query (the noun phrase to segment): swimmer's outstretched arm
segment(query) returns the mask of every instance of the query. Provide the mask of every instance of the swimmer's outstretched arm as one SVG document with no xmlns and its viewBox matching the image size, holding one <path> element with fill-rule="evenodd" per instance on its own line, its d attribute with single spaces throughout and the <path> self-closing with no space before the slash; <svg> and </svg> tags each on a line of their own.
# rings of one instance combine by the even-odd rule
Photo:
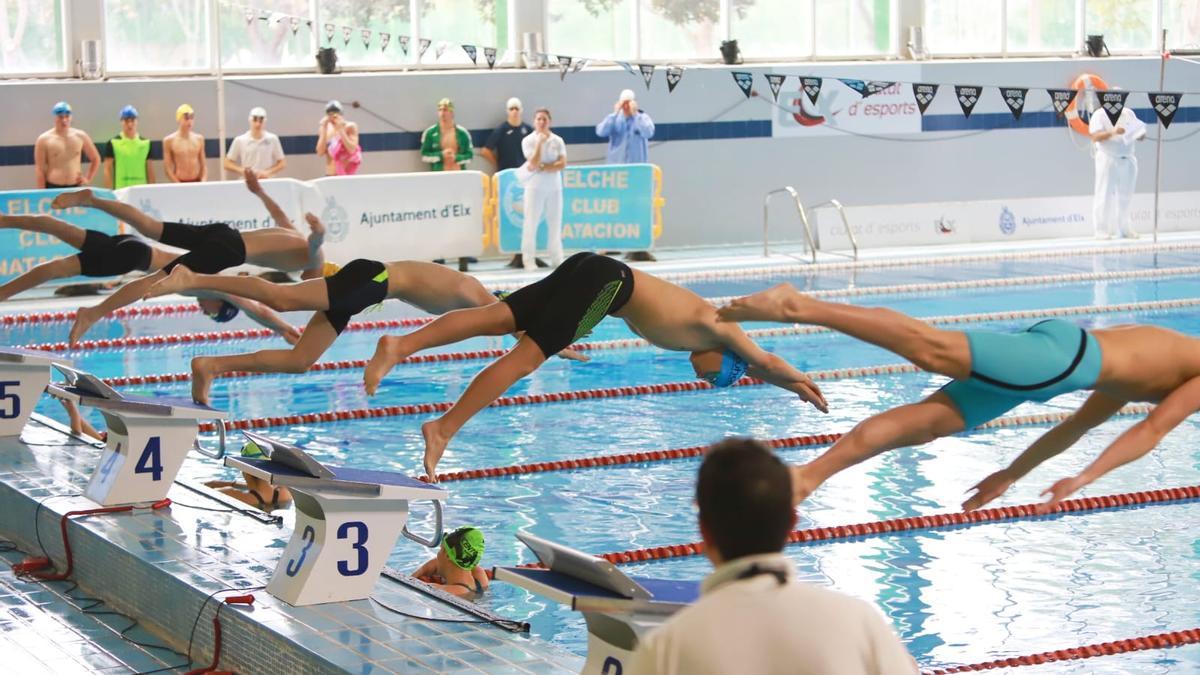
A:
<svg viewBox="0 0 1200 675">
<path fill-rule="evenodd" d="M 749 375 L 763 380 L 771 384 L 795 393 L 821 411 L 828 413 L 828 405 L 818 386 L 806 375 L 781 358 L 762 349 L 735 323 L 722 323 L 716 327 L 724 345 L 747 361 Z"/>
<path fill-rule="evenodd" d="M 980 508 L 1003 494 L 1011 485 L 1041 464 L 1071 447 L 1088 431 L 1111 418 L 1126 402 L 1106 395 L 1100 392 L 1093 392 L 1081 407 L 1068 418 L 1045 433 L 1007 467 L 991 474 L 970 489 L 975 493 L 962 504 L 964 510 L 968 511 Z"/>
<path fill-rule="evenodd" d="M 275 311 L 261 302 L 240 297 L 221 293 L 212 293 L 207 295 L 218 297 L 236 306 L 245 312 L 247 316 L 260 325 L 273 331 L 285 339 L 289 344 L 294 345 L 299 341 L 300 333 L 296 328 L 287 322 Z"/>
<path fill-rule="evenodd" d="M 1140 458 L 1156 447 L 1163 437 L 1190 416 L 1200 410 L 1200 377 L 1195 377 L 1174 390 L 1159 403 L 1145 418 L 1123 433 L 1087 467 L 1075 476 L 1060 480 L 1042 493 L 1050 498 L 1038 509 L 1042 513 L 1049 512 L 1062 500 L 1111 471 Z"/>
</svg>

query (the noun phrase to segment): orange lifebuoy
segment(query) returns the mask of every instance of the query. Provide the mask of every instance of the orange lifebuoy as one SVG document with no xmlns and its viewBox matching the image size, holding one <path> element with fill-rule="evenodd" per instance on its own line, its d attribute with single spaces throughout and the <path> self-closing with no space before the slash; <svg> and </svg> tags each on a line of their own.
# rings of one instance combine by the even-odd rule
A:
<svg viewBox="0 0 1200 675">
<path fill-rule="evenodd" d="M 1078 104 L 1082 96 L 1086 96 L 1087 91 L 1103 91 L 1108 89 L 1107 83 L 1097 75 L 1089 73 L 1083 73 L 1073 81 L 1071 88 L 1079 92 L 1069 105 L 1064 113 L 1070 127 L 1075 131 L 1086 136 L 1090 136 L 1088 121 L 1080 116 Z M 1092 111 L 1085 108 L 1088 113 Z"/>
</svg>

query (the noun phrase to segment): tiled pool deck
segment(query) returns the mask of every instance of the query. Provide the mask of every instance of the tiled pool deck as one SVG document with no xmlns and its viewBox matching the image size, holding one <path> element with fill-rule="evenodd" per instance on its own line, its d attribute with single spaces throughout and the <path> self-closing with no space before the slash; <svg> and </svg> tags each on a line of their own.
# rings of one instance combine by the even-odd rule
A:
<svg viewBox="0 0 1200 675">
<path fill-rule="evenodd" d="M 213 593 L 266 586 L 291 530 L 232 510 L 211 490 L 208 497 L 177 482 L 168 493 L 174 504 L 164 509 L 100 515 L 72 521 L 68 529 L 75 560 L 72 578 L 80 587 L 70 593 L 104 600 L 93 612 L 110 609 L 139 621 L 129 635 L 138 641 L 166 645 L 176 651 L 146 650 L 118 636 L 131 621 L 120 616 L 87 614 L 77 608 L 91 603 L 65 598 L 68 582 L 39 583 L 16 578 L 9 566 L 39 551 L 38 538 L 61 570 L 65 559 L 58 526 L 63 513 L 97 506 L 81 495 L 99 456 L 99 448 L 70 437 L 56 423 L 34 416 L 19 438 L 0 438 L 0 535 L 20 550 L 0 552 L 6 566 L 0 574 L 0 647 L 6 672 L 141 672 L 174 666 L 172 673 L 212 662 L 213 616 L 219 603 L 205 600 Z M 432 672 L 563 673 L 580 671 L 582 659 L 542 641 L 513 634 L 486 624 L 429 621 L 397 615 L 368 600 L 296 608 L 257 589 L 253 608 L 231 605 L 221 609 L 222 637 L 221 669 L 250 673 L 421 673 Z M 417 616 L 477 621 L 474 617 L 385 577 L 379 581 L 372 598 Z M 193 628 L 192 666 L 183 666 Z"/>
</svg>

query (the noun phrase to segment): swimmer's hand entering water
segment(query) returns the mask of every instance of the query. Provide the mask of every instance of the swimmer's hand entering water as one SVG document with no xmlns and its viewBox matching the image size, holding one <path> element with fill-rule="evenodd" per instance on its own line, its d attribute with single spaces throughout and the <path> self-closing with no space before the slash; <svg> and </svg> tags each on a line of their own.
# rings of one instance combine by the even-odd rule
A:
<svg viewBox="0 0 1200 675">
<path fill-rule="evenodd" d="M 963 511 L 970 511 L 980 508 L 1005 493 L 1017 479 L 1007 467 L 993 473 L 969 489 L 976 493 L 962 503 Z"/>
</svg>

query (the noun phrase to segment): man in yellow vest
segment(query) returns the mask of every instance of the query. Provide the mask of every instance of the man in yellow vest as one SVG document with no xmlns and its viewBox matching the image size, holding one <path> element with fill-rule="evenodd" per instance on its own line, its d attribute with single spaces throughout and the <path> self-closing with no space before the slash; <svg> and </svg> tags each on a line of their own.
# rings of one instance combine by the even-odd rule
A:
<svg viewBox="0 0 1200 675">
<path fill-rule="evenodd" d="M 137 131 L 138 111 L 131 105 L 126 105 L 120 112 L 122 131 L 105 144 L 103 153 L 106 185 L 112 189 L 155 182 L 150 157 L 151 141 L 140 136 Z"/>
</svg>

